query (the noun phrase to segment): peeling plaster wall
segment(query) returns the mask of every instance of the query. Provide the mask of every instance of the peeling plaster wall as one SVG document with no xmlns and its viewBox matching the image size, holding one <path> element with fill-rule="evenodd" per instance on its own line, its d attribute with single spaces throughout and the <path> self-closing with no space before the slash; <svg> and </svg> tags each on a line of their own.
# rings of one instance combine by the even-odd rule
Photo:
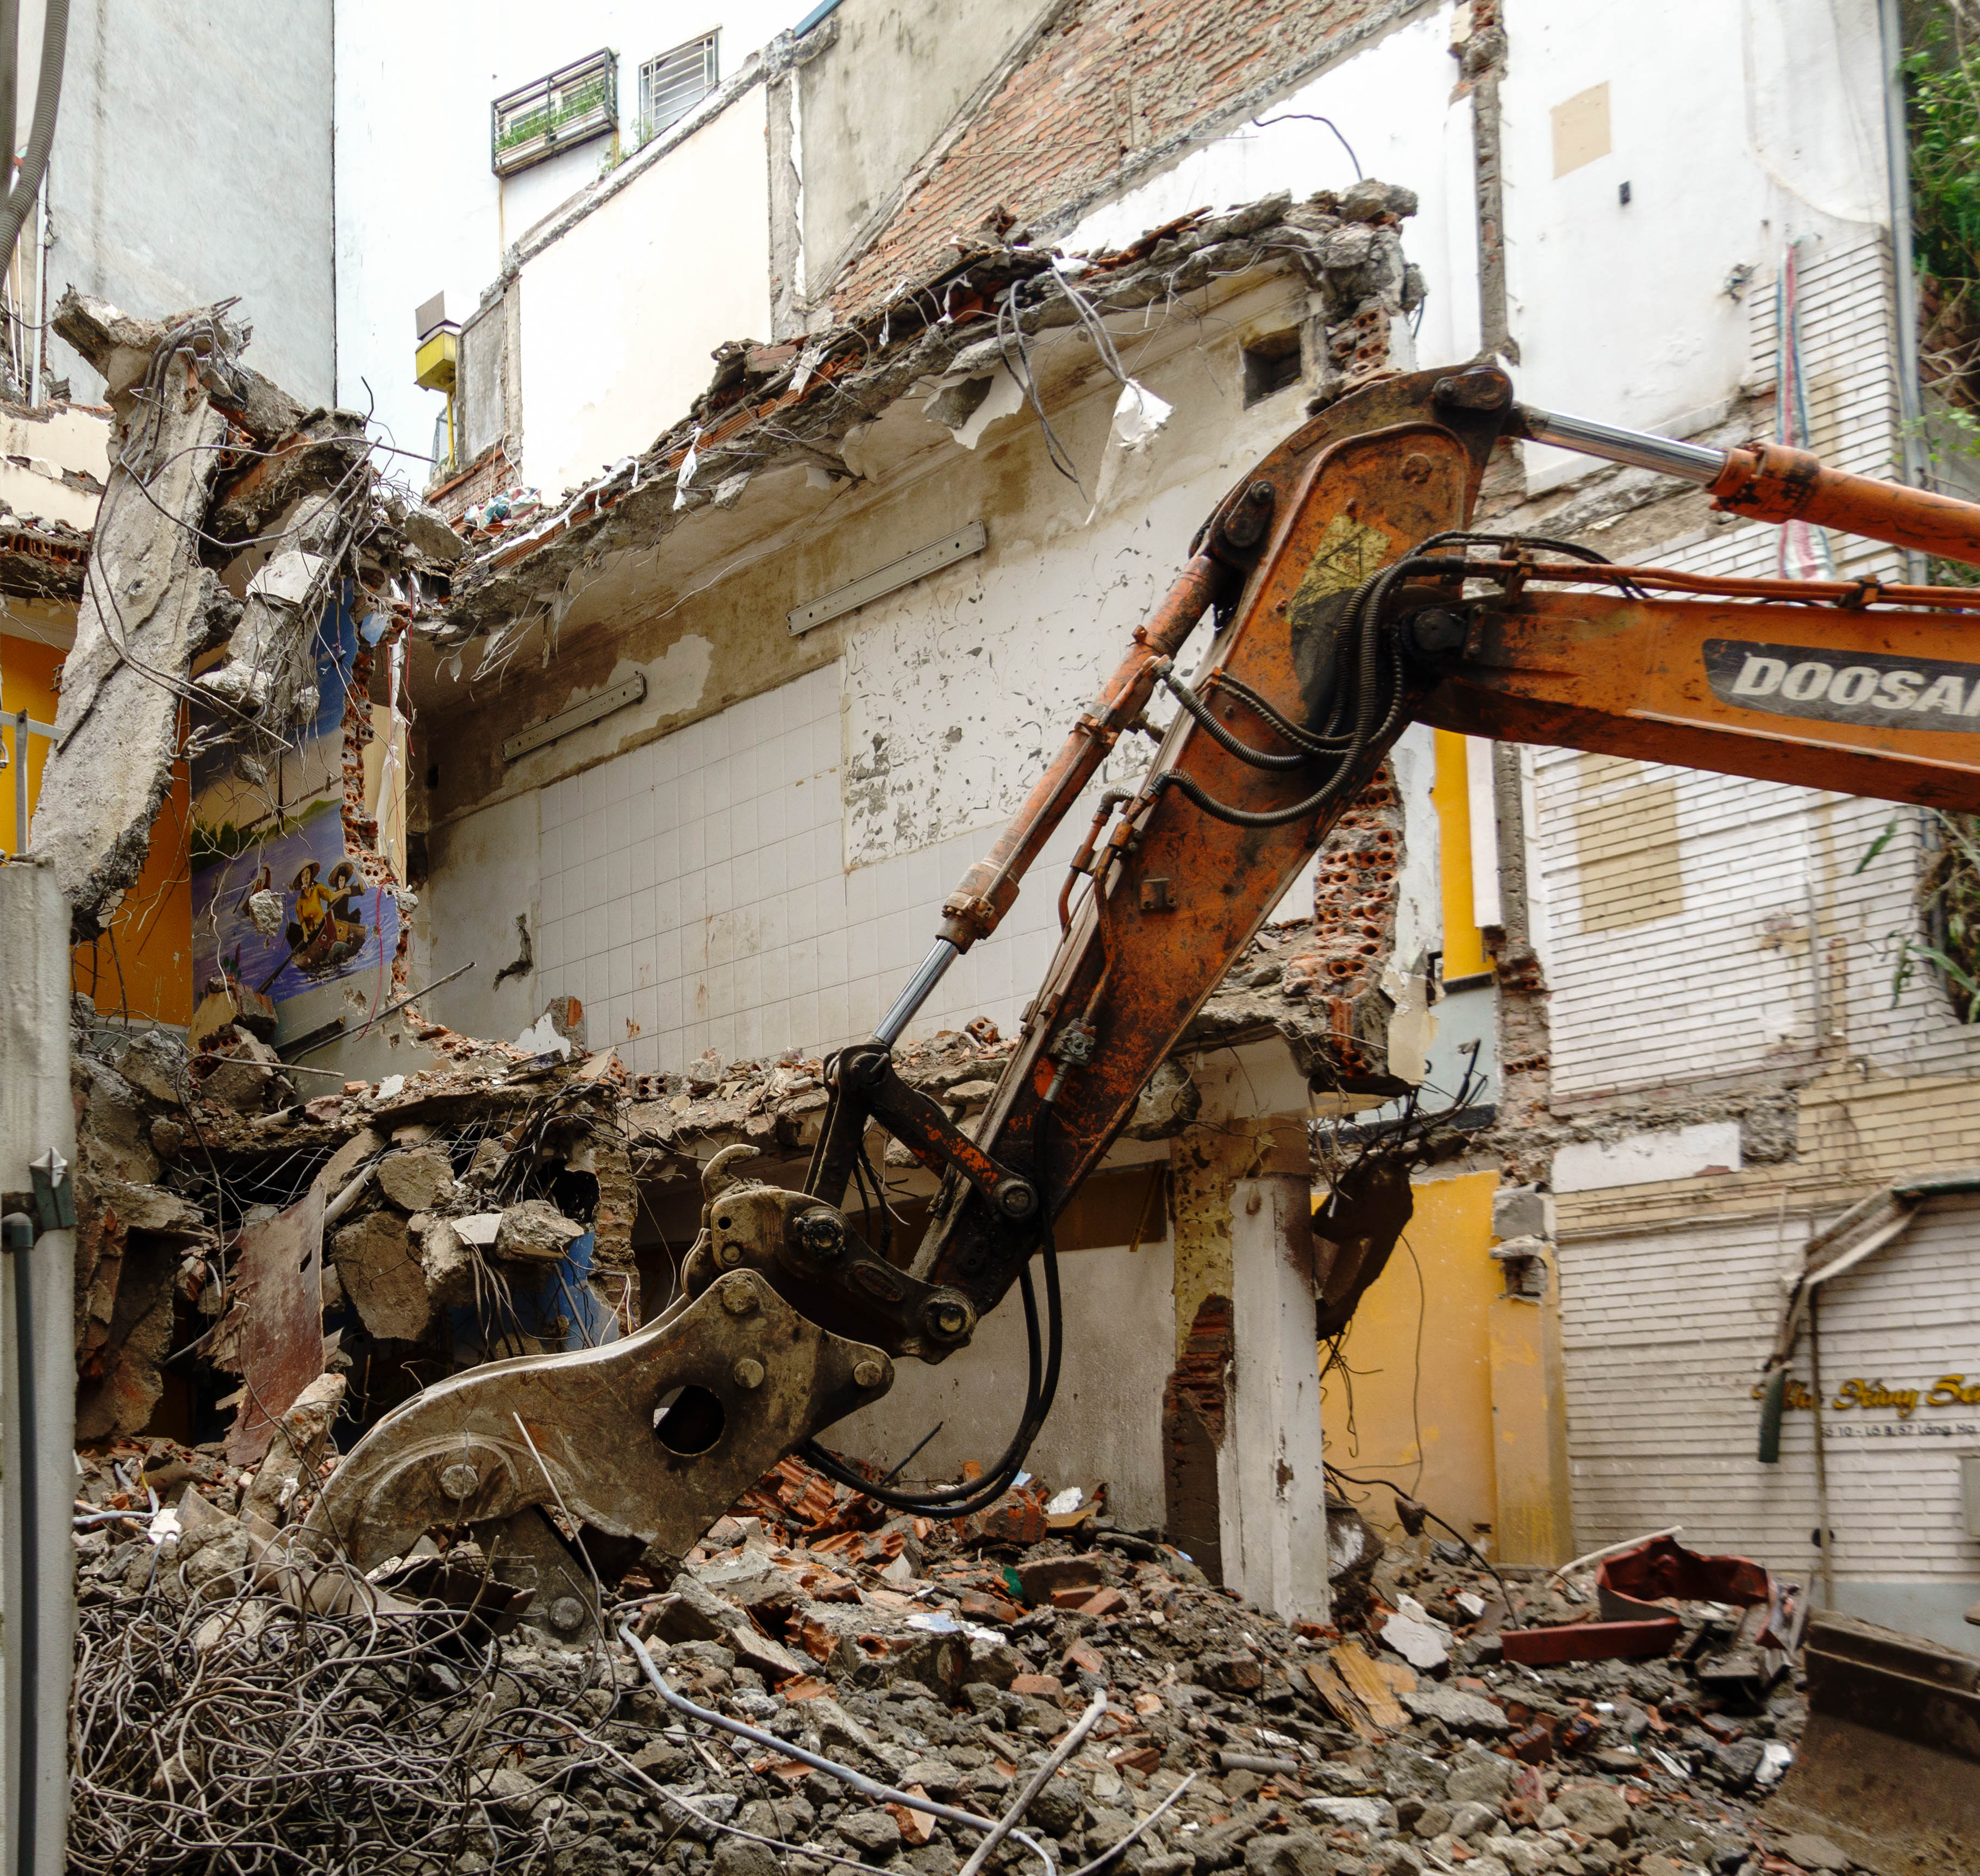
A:
<svg viewBox="0 0 1980 1876">
<path fill-rule="evenodd" d="M 1045 0 L 981 0 L 971 8 L 964 31 L 953 8 L 939 0 L 849 0 L 832 15 L 836 43 L 799 70 L 800 134 L 796 145 L 801 170 L 806 267 L 813 286 L 827 279 L 832 264 L 872 214 L 882 207 L 979 84 L 1044 8 Z M 876 73 L 883 73 L 890 108 L 873 110 Z"/>
<path fill-rule="evenodd" d="M 525 264 L 521 280 L 524 473 L 550 493 L 585 482 L 617 458 L 646 447 L 706 386 L 709 354 L 727 339 L 769 337 L 765 92 L 756 85 L 655 168 Z"/>
<path fill-rule="evenodd" d="M 709 1047 L 728 1061 L 796 1047 L 812 1053 L 867 1033 L 932 938 L 942 898 L 988 845 L 1169 583 L 1201 519 L 1241 470 L 1300 421 L 1301 393 L 1291 389 L 1244 407 L 1237 335 L 1303 316 L 1304 291 L 1278 280 L 1248 292 L 1199 326 L 1167 320 L 1136 367 L 1176 414 L 1088 526 L 1090 499 L 1049 470 L 1035 414 L 1005 418 L 966 452 L 910 403 L 869 427 L 851 454 L 866 483 L 816 490 L 789 476 L 734 511 L 697 516 L 658 556 L 623 556 L 575 598 L 546 670 L 529 640 L 502 683 L 453 730 L 425 726 L 438 767 L 510 794 L 542 789 L 537 1000 L 574 994 L 586 1004 L 590 1040 L 618 1045 L 634 1071 L 677 1072 Z M 1003 928 L 955 965 L 910 1033 L 923 1035 L 982 1014 L 1013 1029 L 1056 943 L 1055 892 L 1085 822 L 1076 809 L 1052 842 Z M 963 517 L 986 521 L 987 552 L 796 640 L 784 629 L 784 612 L 939 536 Z M 649 679 L 646 700 L 509 765 L 492 752 L 500 738 L 638 669 Z M 1410 749 L 1406 792 L 1414 862 L 1406 894 L 1411 955 L 1435 941 L 1434 827 L 1426 752 Z M 1093 371 L 1052 422 L 1091 486 L 1118 387 Z M 434 838 L 430 898 L 437 921 L 479 880 Z M 816 516 L 797 551 L 775 548 L 783 514 Z M 1115 756 L 1109 775 L 1138 772 L 1149 744 Z M 1311 884 L 1288 893 L 1287 916 L 1310 911 Z M 466 802 L 433 818 L 435 830 L 457 821 Z"/>
<path fill-rule="evenodd" d="M 253 0 L 211 0 L 195 9 L 171 0 L 78 0 L 70 13 L 61 100 L 50 164 L 49 202 L 58 244 L 50 255 L 50 277 L 150 318 L 238 294 L 256 333 L 249 362 L 300 398 L 331 400 L 336 380 L 331 98 L 333 8 L 330 0 L 267 7 Z M 66 344 L 50 336 L 51 370 L 68 377 L 78 401 L 101 401 L 102 380 Z"/>
<path fill-rule="evenodd" d="M 1875 0 L 1681 0 L 1658 10 L 1653 32 L 1639 14 L 1557 0 L 1532 0 L 1507 19 L 1513 50 L 1502 87 L 1507 270 L 1520 395 L 1538 405 L 1654 430 L 1732 395 L 1745 367 L 1746 310 L 1725 289 L 1733 269 L 1776 264 L 1783 242 L 1806 235 L 1846 242 L 1889 218 Z M 1556 151 L 1556 111 L 1597 87 L 1606 87 L 1600 136 Z M 1527 470 L 1538 486 L 1570 480 L 1581 470 L 1561 452 L 1526 445 Z"/>
</svg>

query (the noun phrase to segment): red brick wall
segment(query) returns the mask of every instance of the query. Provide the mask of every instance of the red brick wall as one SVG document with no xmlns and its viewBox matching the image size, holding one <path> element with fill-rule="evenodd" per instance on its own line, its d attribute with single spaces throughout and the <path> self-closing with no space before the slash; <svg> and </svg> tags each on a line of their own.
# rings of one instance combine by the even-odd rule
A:
<svg viewBox="0 0 1980 1876">
<path fill-rule="evenodd" d="M 1283 72 L 1290 74 L 1371 10 L 1369 0 L 1082 0 L 1044 38 L 865 254 L 855 257 L 830 295 L 843 308 L 858 310 L 878 300 L 904 278 L 918 280 L 942 269 L 992 211 L 1002 206 L 1022 224 L 1038 222 L 1093 192 L 1140 153 L 1194 130 Z"/>
</svg>

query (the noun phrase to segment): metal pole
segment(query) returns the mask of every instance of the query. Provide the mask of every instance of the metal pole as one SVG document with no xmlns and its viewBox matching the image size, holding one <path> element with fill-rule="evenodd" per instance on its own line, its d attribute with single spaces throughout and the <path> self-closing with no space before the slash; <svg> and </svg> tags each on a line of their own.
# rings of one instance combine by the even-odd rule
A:
<svg viewBox="0 0 1980 1876">
<path fill-rule="evenodd" d="M 1807 1325 L 1809 1341 L 1813 1421 L 1813 1439 L 1819 1543 L 1819 1564 L 1824 1608 L 1833 1612 L 1835 1604 L 1832 1550 L 1833 1534 L 1831 1529 L 1819 1349 L 1819 1287 L 1811 1287 L 1809 1293 Z"/>
<path fill-rule="evenodd" d="M 14 852 L 16 856 L 26 852 L 29 842 L 29 783 L 28 780 L 29 716 L 25 708 L 14 716 L 13 755 L 15 777 L 16 838 Z"/>
<path fill-rule="evenodd" d="M 0 1187 L 8 1212 L 32 1220 L 32 1247 L 5 1253 L 14 1266 L 12 1285 L 0 1285 L 0 1770 L 5 1772 L 0 1867 L 6 1876 L 57 1876 L 64 1868 L 68 1798 L 67 1748 L 73 1638 L 73 1560 L 65 1509 L 71 1494 L 74 1441 L 73 1205 L 68 1170 L 75 1160 L 74 1114 L 69 1094 L 69 911 L 50 865 L 20 860 L 0 865 Z"/>
</svg>

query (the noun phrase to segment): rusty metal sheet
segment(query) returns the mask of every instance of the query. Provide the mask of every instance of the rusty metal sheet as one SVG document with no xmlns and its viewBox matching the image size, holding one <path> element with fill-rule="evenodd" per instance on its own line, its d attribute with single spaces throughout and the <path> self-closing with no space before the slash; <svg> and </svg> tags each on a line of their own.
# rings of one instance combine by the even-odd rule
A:
<svg viewBox="0 0 1980 1876">
<path fill-rule="evenodd" d="M 229 1461 L 243 1466 L 255 1464 L 265 1455 L 280 1418 L 306 1386 L 324 1373 L 324 1347 L 321 1327 L 324 1192 L 314 1184 L 301 1200 L 277 1215 L 244 1228 L 238 1240 L 234 1288 L 239 1323 L 231 1339 L 234 1366 L 244 1378 L 244 1393 L 225 1446 Z"/>
<path fill-rule="evenodd" d="M 1666 1655 L 1680 1634 L 1682 1625 L 1676 1618 L 1659 1619 L 1570 1624 L 1500 1631 L 1500 1639 L 1507 1661 L 1530 1665 L 1549 1665 L 1576 1660 L 1633 1659 Z"/>
</svg>

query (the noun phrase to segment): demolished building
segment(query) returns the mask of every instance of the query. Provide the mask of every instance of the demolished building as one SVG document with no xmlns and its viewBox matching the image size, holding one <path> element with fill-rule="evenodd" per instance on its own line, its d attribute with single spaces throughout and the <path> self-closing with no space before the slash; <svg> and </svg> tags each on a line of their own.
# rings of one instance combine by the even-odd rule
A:
<svg viewBox="0 0 1980 1876">
<path fill-rule="evenodd" d="M 36 772 L 39 852 L 78 908 L 78 1438 L 175 1438 L 273 1529 L 307 1506 L 315 1458 L 256 1494 L 238 1474 L 335 1418 L 341 1446 L 450 1371 L 623 1336 L 677 1295 L 704 1169 L 738 1144 L 799 1184 L 832 1050 L 871 1030 L 933 929 L 1233 476 L 1311 411 L 1414 366 L 1497 353 L 1526 393 L 1718 444 L 1790 433 L 1779 413 L 1809 403 L 1815 446 L 1881 473 L 1902 455 L 1890 213 L 1879 159 L 1816 157 L 1769 115 L 1772 81 L 1655 174 L 1639 122 L 1675 47 L 1553 49 L 1558 23 L 1496 8 L 1299 8 L 1271 31 L 1100 8 L 995 10 L 969 61 L 884 42 L 884 9 L 852 1 L 709 80 L 683 115 L 534 174 L 543 213 L 453 291 L 480 291 L 456 347 L 451 451 L 414 497 L 360 421 L 251 377 L 225 308 L 187 336 L 78 296 L 54 322 L 105 387 L 102 506 L 75 522 L 35 512 L 0 589 L 75 610 L 74 647 L 45 710 L 60 752 Z M 1177 1547 L 1256 1608 L 1292 1624 L 1325 1616 L 1329 1569 L 1315 1535 L 1351 1500 L 1395 1543 L 1398 1479 L 1497 1565 L 1546 1570 L 1579 1551 L 1681 1521 L 1697 1541 L 1822 1579 L 1829 1605 L 1959 1643 L 1980 1556 L 1963 1526 L 1965 1273 L 1957 1184 L 1919 1193 L 1894 1249 L 1842 1277 L 1820 1317 L 1828 1387 L 1786 1366 L 1782 1463 L 1752 1457 L 1801 1241 L 1865 1194 L 1979 1161 L 1962 1144 L 1972 1101 L 1969 1031 L 1943 975 L 1880 958 L 1945 847 L 1885 806 L 1417 728 L 1150 1084 L 1134 1122 L 1063 1220 L 1069 1381 L 1035 1451 L 1039 1475 L 1091 1493 L 1121 1532 Z M 1776 535 L 1645 470 L 1560 470 L 1505 447 L 1480 518 L 1707 575 L 1776 570 Z M 952 969 L 899 1054 L 905 1079 L 966 1126 L 992 1097 L 1056 940 L 1048 850 L 1010 923 Z M 834 1443 L 878 1476 L 963 1476 L 1000 1439 L 1025 1350 L 1014 1310 L 842 1425 Z M 1444 1107 L 1407 1253 L 1314 1351 L 1312 1205 L 1405 1107 Z M 123 399 L 163 359 L 186 383 L 186 434 L 216 449 L 176 516 L 164 649 L 125 638 L 118 478 L 135 467 Z M 1762 59 L 1806 109 L 1866 121 L 1850 59 L 1875 22 L 1771 8 Z M 1616 282 L 1692 211 L 1714 163 L 1746 192 L 1645 310 Z M 181 915 L 186 961 L 170 1005 L 135 1012 L 104 928 Z M 936 1182 L 894 1148 L 884 1165 L 904 1247 L 920 1235 Z M 1696 350 L 1622 383 L 1614 360 L 1666 321 Z M 549 1558 L 587 1596 L 552 1521 L 472 1540 Z M 1896 550 L 1815 540 L 1852 577 L 1895 579 Z M 913 96 L 888 139 L 819 131 Z M 1118 103 L 1124 127 L 1095 142 L 1081 96 Z M 704 297 L 666 291 L 691 256 L 719 281 Z M 1880 1551 L 1901 1472 L 1906 1556 Z M 1105 785 L 1131 779 L 1153 743 L 1129 738 Z"/>
</svg>

